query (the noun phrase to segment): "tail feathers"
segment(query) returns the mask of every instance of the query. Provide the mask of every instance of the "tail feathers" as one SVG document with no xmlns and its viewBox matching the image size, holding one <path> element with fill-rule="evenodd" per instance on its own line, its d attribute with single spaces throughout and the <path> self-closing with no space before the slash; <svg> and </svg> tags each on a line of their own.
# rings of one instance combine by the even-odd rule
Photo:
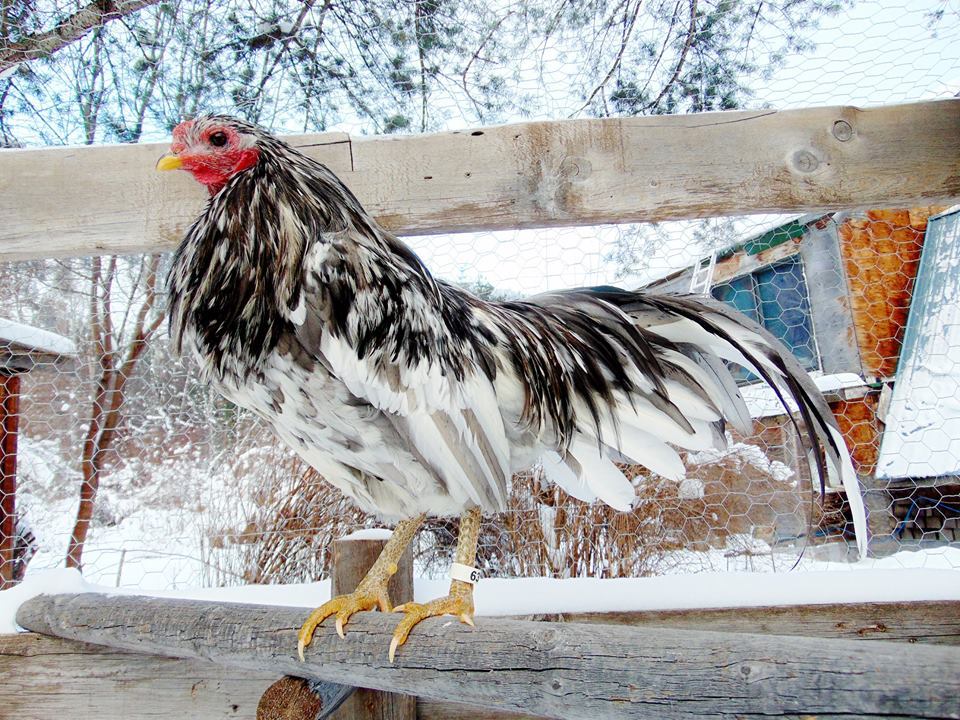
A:
<svg viewBox="0 0 960 720">
<path fill-rule="evenodd" d="M 551 418 L 559 451 L 544 459 L 546 473 L 579 498 L 599 498 L 618 508 L 626 508 L 633 496 L 632 488 L 613 462 L 630 458 L 667 477 L 683 478 L 682 464 L 672 446 L 691 451 L 725 447 L 725 422 L 749 436 L 754 423 L 725 361 L 742 365 L 769 384 L 809 451 L 808 459 L 824 493 L 828 485 L 846 489 L 861 554 L 866 550 L 866 519 L 856 475 L 835 419 L 818 388 L 789 350 L 758 324 L 714 300 L 679 296 L 654 296 L 606 287 L 552 294 L 522 303 L 498 305 L 504 334 L 513 339 L 514 362 L 529 379 L 527 397 L 535 419 Z M 544 344 L 553 347 L 556 363 L 529 363 L 528 359 L 542 356 Z M 528 338 L 518 328 L 536 329 Z"/>
<path fill-rule="evenodd" d="M 752 418 L 733 376 L 719 358 L 693 349 L 691 356 L 709 375 L 719 389 L 717 393 L 719 398 L 715 401 L 719 403 L 723 417 L 739 432 L 744 435 L 749 435 L 752 431 Z"/>
<path fill-rule="evenodd" d="M 814 382 L 790 352 L 762 327 L 718 302 L 701 298 L 644 296 L 644 299 L 677 316 L 679 322 L 649 328 L 653 333 L 661 334 L 673 343 L 689 343 L 698 348 L 703 357 L 712 355 L 738 363 L 763 379 L 772 389 L 785 409 L 800 437 L 805 437 L 790 410 L 795 405 L 806 429 L 812 473 L 819 478 L 822 494 L 827 486 L 844 488 L 849 502 L 861 557 L 865 556 L 868 536 L 865 512 L 860 486 L 844 441 L 832 412 Z M 723 374 L 715 361 L 712 365 L 722 379 Z M 737 398 L 730 398 L 736 407 Z"/>
<path fill-rule="evenodd" d="M 850 508 L 853 521 L 856 539 L 860 557 L 865 558 L 867 554 L 868 534 L 867 518 L 860 483 L 848 453 L 844 452 L 840 457 L 841 464 L 839 470 L 842 478 L 842 482 Z M 845 445 L 842 435 L 836 428 L 831 427 L 830 432 L 836 444 L 842 447 Z"/>
<path fill-rule="evenodd" d="M 626 511 L 631 508 L 635 497 L 634 488 L 615 464 L 601 454 L 597 446 L 582 438 L 577 438 L 571 444 L 564 457 L 553 451 L 545 453 L 541 460 L 541 464 L 548 478 L 577 499 L 588 502 L 598 499 L 617 510 Z"/>
<path fill-rule="evenodd" d="M 612 429 L 604 433 L 604 443 L 608 461 L 623 461 L 634 464 L 641 464 L 661 476 L 677 481 L 685 478 L 685 467 L 678 453 L 669 445 L 658 437 L 631 424 L 621 423 L 614 433 Z M 595 440 L 592 444 L 597 445 Z"/>
</svg>

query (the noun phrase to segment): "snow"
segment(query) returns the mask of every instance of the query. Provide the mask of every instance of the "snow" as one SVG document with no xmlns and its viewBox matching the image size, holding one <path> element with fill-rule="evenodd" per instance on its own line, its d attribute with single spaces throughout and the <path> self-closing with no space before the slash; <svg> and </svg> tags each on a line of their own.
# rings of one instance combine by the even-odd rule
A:
<svg viewBox="0 0 960 720">
<path fill-rule="evenodd" d="M 877 465 L 877 478 L 927 477 L 960 474 L 960 205 L 930 220 L 928 227 L 901 355 Z"/>
<path fill-rule="evenodd" d="M 19 630 L 15 622 L 16 612 L 20 605 L 32 598 L 42 594 L 95 592 L 103 589 L 85 582 L 78 570 L 72 569 L 58 569 L 44 572 L 36 575 L 8 590 L 0 591 L 0 634 L 14 633 Z"/>
<path fill-rule="evenodd" d="M 727 447 L 722 449 L 710 448 L 689 454 L 687 458 L 687 466 L 714 465 L 728 458 L 735 460 L 741 466 L 750 465 L 777 482 L 788 482 L 795 472 L 790 467 L 778 460 L 771 460 L 761 448 L 755 445 L 734 441 L 731 434 L 727 431 L 726 435 Z M 687 492 L 692 494 L 684 496 L 684 483 L 691 482 L 700 482 L 689 479 L 680 485 L 681 497 L 688 499 L 703 498 L 702 482 L 699 491 L 695 485 L 687 485 Z"/>
<path fill-rule="evenodd" d="M 912 552 L 904 551 L 883 559 L 861 561 L 855 564 L 818 562 L 811 565 L 817 569 L 774 574 L 733 572 L 716 572 L 687 575 L 616 579 L 574 578 L 483 579 L 474 589 L 477 616 L 524 615 L 550 613 L 641 611 L 843 603 L 960 600 L 960 548 L 945 547 Z M 312 608 L 330 599 L 330 581 L 303 584 L 246 586 L 151 592 L 102 587 L 85 582 L 75 570 L 54 570 L 32 575 L 15 588 L 0 592 L 0 633 L 16 631 L 15 614 L 21 603 L 42 593 L 103 592 L 109 594 L 135 595 Z M 447 594 L 449 583 L 447 579 L 418 578 L 415 583 L 415 601 L 424 602 Z"/>
<path fill-rule="evenodd" d="M 743 398 L 752 417 L 757 418 L 785 415 L 783 406 L 772 389 L 765 383 L 757 383 L 740 388 Z M 811 373 L 811 378 L 823 393 L 834 393 L 840 390 L 865 387 L 866 383 L 863 378 L 856 374 L 852 373 L 823 374 Z M 796 405 L 788 398 L 789 408 L 792 414 L 797 411 Z"/>
<path fill-rule="evenodd" d="M 41 351 L 62 355 L 75 355 L 77 351 L 75 344 L 69 339 L 51 332 L 6 319 L 0 317 L 0 341 L 17 344 Z"/>
<path fill-rule="evenodd" d="M 393 531 L 386 528 L 368 528 L 357 530 L 342 538 L 342 540 L 389 540 L 392 535 Z"/>
<path fill-rule="evenodd" d="M 242 486 L 259 477 L 249 469 L 264 462 L 270 448 L 253 447 L 226 461 L 224 455 L 236 453 L 233 448 L 212 454 L 209 447 L 199 444 L 184 448 L 186 452 L 167 453 L 158 460 L 132 459 L 111 470 L 101 481 L 94 521 L 83 553 L 86 579 L 96 584 L 150 591 L 213 585 L 235 581 L 242 570 L 230 561 L 238 546 L 228 543 L 222 549 L 211 545 L 211 535 L 221 535 L 248 515 L 243 506 L 251 493 Z M 18 469 L 20 477 L 17 507 L 37 538 L 39 548 L 28 569 L 28 574 L 57 567 L 63 563 L 77 510 L 80 475 L 77 462 L 66 456 L 53 438 L 37 439 L 22 434 L 19 443 Z M 144 477 L 167 479 L 144 484 L 138 480 Z"/>
<path fill-rule="evenodd" d="M 705 492 L 705 487 L 703 481 L 693 478 L 685 478 L 680 483 L 678 489 L 679 499 L 686 500 L 703 499 Z"/>
</svg>

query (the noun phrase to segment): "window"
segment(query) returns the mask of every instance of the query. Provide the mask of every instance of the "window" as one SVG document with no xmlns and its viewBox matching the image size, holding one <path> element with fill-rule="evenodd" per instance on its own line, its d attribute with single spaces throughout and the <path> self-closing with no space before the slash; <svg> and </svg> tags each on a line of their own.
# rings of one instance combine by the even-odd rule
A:
<svg viewBox="0 0 960 720">
<path fill-rule="evenodd" d="M 820 365 L 813 333 L 809 297 L 801 260 L 798 254 L 789 258 L 713 287 L 712 293 L 714 297 L 748 316 L 763 326 L 790 349 L 807 371 L 819 369 Z M 745 370 L 737 368 L 734 374 L 739 381 L 752 381 L 757 379 Z"/>
</svg>

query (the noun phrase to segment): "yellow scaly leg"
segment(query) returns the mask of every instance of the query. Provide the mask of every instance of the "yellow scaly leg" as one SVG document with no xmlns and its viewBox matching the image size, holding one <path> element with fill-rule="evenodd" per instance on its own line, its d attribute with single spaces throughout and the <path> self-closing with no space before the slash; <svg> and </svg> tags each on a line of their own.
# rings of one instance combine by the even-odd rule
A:
<svg viewBox="0 0 960 720">
<path fill-rule="evenodd" d="M 447 615 L 456 615 L 463 623 L 473 626 L 473 584 L 452 579 L 448 596 L 431 601 L 425 604 L 411 602 L 395 607 L 394 612 L 404 612 L 405 616 L 395 629 L 389 651 L 389 661 L 393 662 L 397 648 L 405 643 L 413 627 L 426 618 Z M 455 562 L 472 567 L 475 561 L 482 513 L 478 507 L 464 512 L 461 518 Z"/>
<path fill-rule="evenodd" d="M 351 616 L 357 612 L 378 608 L 383 612 L 391 612 L 391 605 L 387 589 L 387 585 L 392 575 L 396 573 L 399 560 L 424 520 L 425 514 L 418 517 L 399 522 L 378 558 L 359 584 L 354 592 L 333 598 L 312 612 L 298 633 L 298 653 L 301 661 L 304 661 L 304 649 L 310 644 L 316 627 L 328 617 L 336 613 L 336 630 L 342 639 L 344 635 L 344 627 Z"/>
</svg>

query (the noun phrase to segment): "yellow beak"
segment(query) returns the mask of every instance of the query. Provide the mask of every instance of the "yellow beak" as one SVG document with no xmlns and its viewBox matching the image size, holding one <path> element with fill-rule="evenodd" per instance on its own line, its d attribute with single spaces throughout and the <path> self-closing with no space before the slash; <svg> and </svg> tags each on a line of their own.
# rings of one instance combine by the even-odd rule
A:
<svg viewBox="0 0 960 720">
<path fill-rule="evenodd" d="M 180 157 L 175 154 L 170 153 L 163 156 L 159 159 L 156 165 L 156 170 L 161 171 L 173 170 L 181 168 L 183 163 Z"/>
</svg>

